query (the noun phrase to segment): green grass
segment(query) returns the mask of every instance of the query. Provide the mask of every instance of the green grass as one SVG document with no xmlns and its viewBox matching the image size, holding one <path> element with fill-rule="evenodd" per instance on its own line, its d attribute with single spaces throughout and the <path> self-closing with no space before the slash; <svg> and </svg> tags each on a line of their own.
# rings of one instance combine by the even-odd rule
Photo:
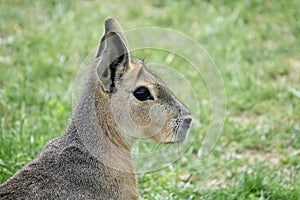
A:
<svg viewBox="0 0 300 200">
<path fill-rule="evenodd" d="M 67 126 L 72 110 L 72 84 L 79 66 L 88 53 L 96 46 L 103 31 L 103 21 L 106 16 L 118 17 L 125 30 L 139 27 L 152 26 L 171 28 L 189 35 L 206 49 L 220 70 L 225 85 L 227 100 L 227 114 L 222 135 L 214 149 L 206 158 L 202 159 L 196 156 L 201 143 L 196 141 L 181 158 L 170 166 L 154 172 L 139 175 L 139 190 L 144 199 L 274 199 L 300 199 L 300 62 L 300 4 L 298 0 L 280 1 L 245 0 L 241 1 L 163 1 L 159 0 L 134 2 L 113 1 L 39 1 L 3 0 L 0 7 L 0 167 L 0 183 L 4 182 L 25 164 L 35 157 L 48 140 L 62 134 Z M 200 101 L 203 126 L 202 133 L 208 125 L 210 113 L 204 101 Z M 207 98 L 205 91 L 201 96 Z M 150 61 L 151 55 L 145 58 Z"/>
</svg>

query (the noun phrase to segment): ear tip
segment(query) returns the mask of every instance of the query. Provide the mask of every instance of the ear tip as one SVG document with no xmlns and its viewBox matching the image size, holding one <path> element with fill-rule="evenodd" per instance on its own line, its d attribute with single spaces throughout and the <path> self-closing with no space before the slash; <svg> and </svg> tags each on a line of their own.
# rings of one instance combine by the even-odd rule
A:
<svg viewBox="0 0 300 200">
<path fill-rule="evenodd" d="M 105 24 L 112 23 L 112 22 L 116 22 L 117 20 L 114 18 L 110 16 L 105 19 Z"/>
<path fill-rule="evenodd" d="M 109 18 L 106 18 L 104 23 L 105 27 L 105 31 L 106 33 L 111 32 L 123 32 L 121 27 L 119 23 L 116 19 L 112 17 L 107 17 Z"/>
</svg>

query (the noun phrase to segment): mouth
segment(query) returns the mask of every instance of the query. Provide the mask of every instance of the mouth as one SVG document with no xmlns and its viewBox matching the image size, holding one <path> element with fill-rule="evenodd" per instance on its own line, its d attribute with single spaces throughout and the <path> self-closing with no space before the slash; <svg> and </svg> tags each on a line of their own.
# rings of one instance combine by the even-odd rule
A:
<svg viewBox="0 0 300 200">
<path fill-rule="evenodd" d="M 165 144 L 170 145 L 178 143 L 181 143 L 178 141 L 168 141 L 170 142 L 165 142 Z"/>
</svg>

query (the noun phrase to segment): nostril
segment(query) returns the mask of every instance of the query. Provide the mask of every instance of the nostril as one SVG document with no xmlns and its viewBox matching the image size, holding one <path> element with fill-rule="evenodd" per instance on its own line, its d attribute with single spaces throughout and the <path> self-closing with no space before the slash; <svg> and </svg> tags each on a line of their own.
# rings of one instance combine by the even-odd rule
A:
<svg viewBox="0 0 300 200">
<path fill-rule="evenodd" d="M 184 121 L 185 123 L 190 124 L 192 122 L 192 118 L 188 117 L 189 118 L 185 118 Z"/>
</svg>

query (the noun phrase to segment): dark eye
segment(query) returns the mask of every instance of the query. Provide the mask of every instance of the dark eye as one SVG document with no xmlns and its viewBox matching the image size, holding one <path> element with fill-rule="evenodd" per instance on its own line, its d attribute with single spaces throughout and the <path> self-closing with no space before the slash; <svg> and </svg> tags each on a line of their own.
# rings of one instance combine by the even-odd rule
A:
<svg viewBox="0 0 300 200">
<path fill-rule="evenodd" d="M 151 94 L 149 90 L 146 87 L 142 86 L 138 88 L 133 92 L 133 94 L 139 101 L 154 100 L 154 99 Z"/>
</svg>

